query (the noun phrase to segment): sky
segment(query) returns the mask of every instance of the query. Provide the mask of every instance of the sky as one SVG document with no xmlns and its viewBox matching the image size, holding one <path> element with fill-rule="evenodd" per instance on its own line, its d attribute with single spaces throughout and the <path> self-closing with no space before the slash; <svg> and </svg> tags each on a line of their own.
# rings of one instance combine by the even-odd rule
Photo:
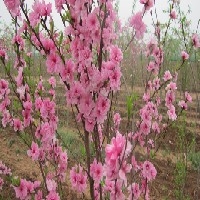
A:
<svg viewBox="0 0 200 200">
<path fill-rule="evenodd" d="M 187 11 L 188 9 L 188 5 L 189 3 L 192 12 L 189 14 L 188 19 L 192 21 L 191 27 L 192 31 L 196 29 L 197 25 L 198 19 L 200 19 L 200 13 L 199 8 L 200 0 L 189 0 L 191 1 L 185 0 L 180 0 L 180 5 L 182 10 Z M 133 2 L 135 0 L 120 0 L 119 13 L 120 18 L 122 22 L 122 25 L 124 25 L 131 15 Z M 165 22 L 168 18 L 168 16 L 162 12 L 164 9 L 168 8 L 168 0 L 156 0 L 156 5 L 158 17 L 160 19 L 161 23 Z M 0 21 L 2 21 L 7 25 L 12 22 L 9 14 L 4 4 L 3 0 L 0 0 L 0 9 L 1 7 L 0 16 Z M 56 27 L 58 28 L 62 28 L 61 25 L 62 24 L 58 14 L 57 15 L 56 10 L 53 10 L 53 15 Z M 152 22 L 150 15 L 151 14 L 147 14 L 144 18 L 144 21 L 149 27 Z M 139 0 L 137 0 L 135 12 L 142 10 L 142 6 L 139 2 Z M 26 0 L 26 2 L 34 2 L 34 0 Z M 53 2 L 53 0 L 45 0 L 48 2 Z"/>
</svg>

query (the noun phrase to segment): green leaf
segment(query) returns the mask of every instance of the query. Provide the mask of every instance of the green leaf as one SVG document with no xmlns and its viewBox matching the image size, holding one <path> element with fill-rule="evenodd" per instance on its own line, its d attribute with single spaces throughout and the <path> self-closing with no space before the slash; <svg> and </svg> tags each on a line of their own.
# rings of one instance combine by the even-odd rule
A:
<svg viewBox="0 0 200 200">
<path fill-rule="evenodd" d="M 128 96 L 126 101 L 127 105 L 127 110 L 128 118 L 130 118 L 133 106 L 132 100 L 132 96 Z"/>
<path fill-rule="evenodd" d="M 13 186 L 18 187 L 20 185 L 20 181 L 19 177 L 14 176 L 16 177 L 11 177 L 11 182 Z"/>
<path fill-rule="evenodd" d="M 154 159 L 156 154 L 155 153 L 153 150 L 150 150 L 150 158 L 153 159 Z"/>
<path fill-rule="evenodd" d="M 40 26 L 39 22 L 38 24 L 35 28 L 35 32 L 38 33 L 39 33 Z"/>
<path fill-rule="evenodd" d="M 127 106 L 127 110 L 128 118 L 130 118 L 133 111 L 134 102 L 137 101 L 138 97 L 137 93 L 133 93 L 133 94 L 127 97 L 126 102 Z"/>
<path fill-rule="evenodd" d="M 68 21 L 70 24 L 72 19 L 71 16 L 71 15 L 69 11 L 66 11 L 63 17 L 64 22 L 65 21 Z"/>
<path fill-rule="evenodd" d="M 50 31 L 52 35 L 54 31 L 54 21 L 52 19 L 50 22 Z"/>
<path fill-rule="evenodd" d="M 59 45 L 60 47 L 63 41 L 63 33 L 62 31 L 59 39 Z"/>
<path fill-rule="evenodd" d="M 19 101 L 17 100 L 19 99 L 13 99 L 13 103 L 12 101 L 13 105 L 12 103 L 13 108 L 17 110 L 21 108 L 21 105 Z"/>
<path fill-rule="evenodd" d="M 183 24 L 186 20 L 186 16 L 184 16 L 181 21 Z"/>
<path fill-rule="evenodd" d="M 10 74 L 11 67 L 11 63 L 9 62 L 8 62 L 5 68 L 6 72 L 6 73 Z"/>
</svg>

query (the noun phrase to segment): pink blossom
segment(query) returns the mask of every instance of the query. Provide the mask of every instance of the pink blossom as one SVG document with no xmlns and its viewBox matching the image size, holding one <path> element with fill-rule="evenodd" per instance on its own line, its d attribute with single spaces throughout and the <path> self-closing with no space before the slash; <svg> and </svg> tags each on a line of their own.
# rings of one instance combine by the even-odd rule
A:
<svg viewBox="0 0 200 200">
<path fill-rule="evenodd" d="M 74 76 L 75 65 L 73 61 L 71 60 L 67 60 L 65 66 L 64 65 L 61 69 L 61 72 L 60 72 L 62 80 L 64 81 L 68 81 L 72 82 L 74 78 L 73 76 Z"/>
<path fill-rule="evenodd" d="M 54 51 L 55 51 L 56 48 L 54 42 L 50 39 L 41 37 L 43 38 L 40 39 L 44 48 L 47 52 Z"/>
<path fill-rule="evenodd" d="M 48 92 L 52 97 L 53 100 L 55 100 L 55 94 L 56 96 L 55 90 L 51 88 Z"/>
<path fill-rule="evenodd" d="M 171 119 L 173 121 L 177 119 L 177 116 L 175 110 L 175 108 L 172 104 L 167 112 L 169 119 Z"/>
<path fill-rule="evenodd" d="M 63 7 L 63 5 L 67 2 L 64 0 L 55 0 L 55 5 L 58 13 L 60 13 Z"/>
<path fill-rule="evenodd" d="M 150 100 L 150 94 L 148 93 L 144 93 L 143 98 L 144 101 L 147 102 Z"/>
<path fill-rule="evenodd" d="M 153 0 L 152 0 L 140 0 L 140 3 L 143 4 L 144 4 L 145 10 L 149 10 L 152 6 L 153 8 L 154 2 Z"/>
<path fill-rule="evenodd" d="M 67 100 L 68 104 L 77 104 L 82 96 L 85 94 L 84 91 L 83 85 L 79 82 L 74 82 L 71 86 L 70 90 L 68 91 L 67 92 L 66 97 L 67 95 Z"/>
<path fill-rule="evenodd" d="M 40 187 L 41 183 L 40 181 L 34 181 L 33 184 L 33 188 L 36 189 Z"/>
<path fill-rule="evenodd" d="M 92 100 L 92 96 L 90 95 L 85 95 L 81 98 L 80 99 L 79 107 L 80 113 L 84 114 L 84 118 L 85 116 L 87 119 L 90 114 L 95 105 L 94 101 Z"/>
<path fill-rule="evenodd" d="M 60 200 L 59 194 L 57 193 L 55 192 L 57 191 L 50 191 L 50 193 L 46 196 L 46 200 Z"/>
<path fill-rule="evenodd" d="M 100 112 L 104 113 L 105 115 L 107 113 L 110 107 L 110 100 L 107 98 L 101 95 L 100 95 L 97 100 L 96 106 L 97 104 L 97 109 L 101 111 Z"/>
<path fill-rule="evenodd" d="M 8 58 L 7 54 L 5 50 L 0 48 L 0 57 L 4 59 L 2 60 L 7 60 Z"/>
<path fill-rule="evenodd" d="M 124 160 L 121 166 L 121 169 L 119 171 L 119 177 L 125 182 L 125 186 L 127 186 L 127 181 L 126 174 L 129 173 L 130 173 L 132 167 L 131 164 L 129 164 L 125 161 Z"/>
<path fill-rule="evenodd" d="M 26 181 L 26 185 L 28 194 L 35 192 L 34 191 L 34 189 L 37 189 L 35 188 L 34 187 L 34 183 L 30 181 Z M 39 187 L 39 186 L 38 185 L 38 187 Z"/>
<path fill-rule="evenodd" d="M 65 174 L 66 172 L 68 159 L 67 154 L 66 152 L 60 152 L 59 157 L 58 172 L 59 177 L 62 183 L 65 179 L 66 174 L 65 176 Z"/>
<path fill-rule="evenodd" d="M 50 15 L 52 11 L 52 5 L 51 3 L 45 4 L 45 1 L 43 0 L 42 2 L 39 1 L 35 1 L 32 7 L 33 8 L 33 12 L 38 14 L 40 16 L 38 17 L 46 16 L 50 16 Z"/>
<path fill-rule="evenodd" d="M 137 172 L 140 168 L 140 164 L 139 166 L 136 160 L 135 156 L 132 156 L 131 159 L 132 168 Z"/>
<path fill-rule="evenodd" d="M 155 90 L 159 90 L 160 86 L 160 79 L 157 77 L 153 79 L 153 86 Z"/>
<path fill-rule="evenodd" d="M 147 67 L 147 69 L 150 73 L 151 71 L 155 74 L 159 73 L 158 72 L 158 66 L 155 62 L 151 61 L 150 61 Z"/>
<path fill-rule="evenodd" d="M 100 183 L 101 179 L 103 175 L 103 167 L 101 163 L 99 163 L 101 162 L 97 163 L 96 158 L 90 166 L 90 173 L 92 177 L 95 182 L 96 183 Z"/>
<path fill-rule="evenodd" d="M 186 102 L 189 101 L 187 102 L 192 102 L 192 96 L 187 92 L 185 92 L 185 98 Z"/>
<path fill-rule="evenodd" d="M 38 160 L 40 154 L 40 150 L 37 143 L 33 142 L 32 141 L 31 149 L 27 151 L 28 156 L 31 157 L 34 161 Z"/>
<path fill-rule="evenodd" d="M 139 186 L 140 185 L 136 183 L 132 183 L 128 188 L 129 194 L 130 194 L 128 198 L 128 200 L 135 200 L 139 199 L 140 195 L 141 195 L 141 191 Z"/>
<path fill-rule="evenodd" d="M 43 104 L 41 97 L 39 97 L 35 99 L 35 108 L 36 110 L 40 110 Z"/>
<path fill-rule="evenodd" d="M 103 189 L 105 190 L 103 191 L 110 192 L 112 189 L 113 185 L 113 181 L 109 180 L 110 179 L 105 179 L 105 184 Z"/>
<path fill-rule="evenodd" d="M 28 52 L 27 55 L 29 57 L 33 56 L 32 55 L 32 52 Z"/>
<path fill-rule="evenodd" d="M 113 119 L 115 126 L 119 127 L 118 126 L 120 125 L 121 119 L 120 114 L 119 113 L 115 113 L 113 117 Z"/>
<path fill-rule="evenodd" d="M 95 124 L 95 120 L 91 117 L 87 117 L 85 120 L 85 129 L 89 132 L 93 132 Z"/>
<path fill-rule="evenodd" d="M 51 192 L 52 191 L 56 191 L 57 184 L 54 180 L 48 179 L 46 181 L 48 191 Z"/>
<path fill-rule="evenodd" d="M 183 100 L 182 100 L 178 102 L 178 106 L 182 108 L 183 110 L 187 110 L 187 103 Z"/>
<path fill-rule="evenodd" d="M 142 173 L 143 177 L 149 181 L 153 180 L 154 179 L 155 179 L 157 172 L 154 166 L 151 162 L 147 161 L 145 161 L 142 166 Z"/>
<path fill-rule="evenodd" d="M 52 73 L 51 74 L 60 72 L 60 68 L 62 65 L 61 66 L 61 61 L 59 57 L 56 53 L 50 53 L 47 57 L 46 64 L 48 73 Z"/>
<path fill-rule="evenodd" d="M 120 49 L 115 45 L 114 45 L 110 47 L 110 60 L 116 63 L 118 63 L 123 59 L 123 55 Z"/>
<path fill-rule="evenodd" d="M 32 120 L 32 118 L 30 110 L 26 109 L 22 111 L 23 121 L 23 123 L 24 127 L 28 127 L 30 124 Z"/>
<path fill-rule="evenodd" d="M 175 10 L 172 10 L 170 14 L 170 18 L 172 19 L 176 19 L 177 17 Z"/>
<path fill-rule="evenodd" d="M 146 106 L 140 110 L 140 115 L 142 120 L 149 123 L 152 119 L 152 116 L 150 114 L 148 108 L 147 110 L 147 106 Z"/>
<path fill-rule="evenodd" d="M 200 43 L 199 38 L 197 34 L 193 34 L 192 37 L 192 41 L 193 45 L 195 48 L 199 48 L 200 47 Z"/>
<path fill-rule="evenodd" d="M 9 110 L 4 110 L 3 113 L 2 124 L 4 128 L 5 128 L 7 124 L 11 122 L 11 116 Z"/>
<path fill-rule="evenodd" d="M 20 14 L 20 9 L 19 11 L 20 4 L 20 0 L 4 0 L 4 2 L 6 6 L 11 13 L 13 17 L 19 16 Z"/>
<path fill-rule="evenodd" d="M 122 182 L 121 180 L 117 180 L 115 184 L 113 181 L 114 185 L 113 183 L 110 195 L 110 200 L 125 200 L 125 195 L 123 194 L 122 187 Z"/>
<path fill-rule="evenodd" d="M 160 129 L 159 125 L 156 121 L 152 123 L 152 129 L 154 132 L 159 134 L 160 133 Z"/>
<path fill-rule="evenodd" d="M 158 66 L 163 62 L 163 52 L 161 48 L 156 46 L 153 51 L 152 54 L 153 52 L 153 57 L 154 57 L 156 62 Z"/>
<path fill-rule="evenodd" d="M 23 100 L 25 98 L 25 94 L 26 90 L 25 86 L 21 86 L 17 88 L 17 93 L 18 93 L 21 100 Z"/>
<path fill-rule="evenodd" d="M 177 90 L 177 87 L 175 82 L 171 82 L 166 86 L 166 90 L 173 90 L 171 91 Z"/>
<path fill-rule="evenodd" d="M 13 37 L 12 44 L 17 44 L 18 45 L 20 50 L 23 50 L 24 48 L 24 41 L 20 35 L 16 35 Z"/>
<path fill-rule="evenodd" d="M 106 116 L 107 113 L 110 107 L 110 100 L 107 98 L 101 95 L 100 95 L 97 100 L 96 105 L 94 112 L 95 117 L 96 116 L 98 124 L 99 123 L 101 123 L 105 120 Z"/>
<path fill-rule="evenodd" d="M 165 71 L 163 78 L 163 79 L 165 82 L 172 79 L 172 76 L 169 70 Z"/>
<path fill-rule="evenodd" d="M 134 15 L 133 16 L 130 20 L 130 25 L 132 28 L 133 26 L 136 32 L 136 36 L 138 39 L 143 37 L 144 33 L 146 30 L 146 26 L 142 20 L 142 12 L 139 12 Z"/>
<path fill-rule="evenodd" d="M 20 131 L 24 130 L 23 129 L 22 123 L 20 119 L 13 119 L 13 123 L 14 129 L 15 132 Z"/>
<path fill-rule="evenodd" d="M 16 57 L 14 64 L 14 68 L 18 69 L 19 68 L 25 68 L 26 66 L 26 61 L 21 57 L 16 58 L 18 57 Z"/>
<path fill-rule="evenodd" d="M 67 164 L 68 157 L 66 152 L 61 152 L 60 155 L 60 161 L 63 163 Z"/>
<path fill-rule="evenodd" d="M 24 101 L 23 104 L 24 109 L 31 112 L 32 110 L 32 102 L 27 100 L 28 101 Z"/>
<path fill-rule="evenodd" d="M 8 82 L 5 80 L 4 79 L 0 79 L 0 100 L 4 98 L 5 96 L 5 95 L 9 94 L 10 90 L 8 87 Z"/>
<path fill-rule="evenodd" d="M 88 64 L 92 61 L 92 53 L 89 48 L 86 47 L 84 48 L 83 49 L 79 51 L 79 61 L 83 62 L 82 63 L 87 65 Z"/>
<path fill-rule="evenodd" d="M 188 54 L 184 51 L 182 51 L 181 54 L 183 60 L 188 60 L 189 58 L 189 54 Z"/>
<path fill-rule="evenodd" d="M 42 198 L 43 194 L 42 196 L 42 191 L 40 190 L 38 190 L 37 193 L 36 193 L 34 198 L 36 198 L 33 200 L 45 200 Z"/>
<path fill-rule="evenodd" d="M 50 80 L 48 80 L 50 85 L 53 87 L 51 88 L 55 88 L 56 86 L 56 80 L 54 76 L 50 76 L 52 77 L 48 79 Z"/>
<path fill-rule="evenodd" d="M 105 147 L 106 157 L 107 160 L 110 164 L 112 161 L 116 161 L 121 155 L 125 147 L 125 145 L 126 141 L 124 136 L 123 136 L 119 133 L 115 136 L 117 137 L 113 137 L 111 141 L 111 144 L 107 144 L 106 149 Z"/>
<path fill-rule="evenodd" d="M 147 45 L 146 55 L 148 56 L 152 55 L 152 54 L 155 50 L 157 47 L 157 41 L 155 39 L 151 39 Z"/>
<path fill-rule="evenodd" d="M 109 74 L 110 85 L 111 89 L 115 91 L 119 90 L 120 84 L 120 79 L 122 75 L 119 67 L 116 67 L 113 72 L 112 70 Z"/>
<path fill-rule="evenodd" d="M 54 130 L 52 126 L 53 125 L 47 122 L 43 123 L 42 123 L 40 127 L 37 128 L 39 129 L 37 129 L 35 134 L 37 138 L 42 140 L 42 142 L 47 142 L 51 141 L 54 137 Z"/>
<path fill-rule="evenodd" d="M 96 13 L 92 12 L 94 13 L 90 13 L 87 18 L 86 20 L 87 28 L 92 31 L 93 31 L 97 30 L 99 23 L 99 21 L 98 21 Z"/>
<path fill-rule="evenodd" d="M 142 123 L 140 125 L 140 129 L 141 133 L 145 134 L 143 135 L 148 135 L 150 133 L 151 123 L 150 121 L 142 121 Z"/>
<path fill-rule="evenodd" d="M 16 78 L 15 79 L 16 83 L 17 81 L 17 85 L 18 87 L 22 86 L 23 76 L 23 67 L 19 67 L 18 72 L 18 74 Z"/>
<path fill-rule="evenodd" d="M 41 106 L 40 109 L 40 111 L 42 118 L 46 119 L 48 117 L 52 117 L 55 113 L 55 102 L 50 100 L 49 98 L 45 99 L 44 99 L 42 103 L 42 105 L 39 99 L 38 101 L 38 105 L 39 103 L 40 105 L 37 106 Z"/>
<path fill-rule="evenodd" d="M 14 187 L 15 193 L 16 193 L 16 197 L 22 200 L 26 199 L 26 198 L 28 195 L 27 185 L 27 181 L 23 179 L 21 179 L 20 182 L 20 186 L 18 187 Z"/>
<path fill-rule="evenodd" d="M 168 90 L 166 94 L 165 101 L 165 107 L 166 105 L 169 109 L 170 107 L 173 103 L 175 100 L 175 95 L 173 91 L 169 90 Z"/>
<path fill-rule="evenodd" d="M 4 113 L 3 112 L 7 109 L 7 106 L 9 106 L 11 101 L 9 101 L 11 100 L 6 97 L 0 104 L 0 112 Z"/>
<path fill-rule="evenodd" d="M 83 169 L 79 164 L 79 167 L 76 166 L 71 169 L 70 172 L 70 179 L 72 186 L 72 188 L 76 190 L 81 193 L 84 192 L 87 186 L 86 182 L 87 178 L 85 174 L 84 172 L 83 174 Z"/>
</svg>

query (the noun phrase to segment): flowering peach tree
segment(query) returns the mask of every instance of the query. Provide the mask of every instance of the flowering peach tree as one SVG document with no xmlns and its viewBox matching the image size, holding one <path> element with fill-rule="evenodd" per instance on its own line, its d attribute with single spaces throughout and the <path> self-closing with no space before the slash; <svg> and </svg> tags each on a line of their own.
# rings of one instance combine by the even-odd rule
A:
<svg viewBox="0 0 200 200">
<path fill-rule="evenodd" d="M 121 28 L 120 22 L 114 8 L 114 0 L 55 0 L 54 4 L 41 0 L 34 1 L 31 10 L 27 9 L 26 0 L 3 0 L 15 24 L 15 32 L 12 40 L 14 61 L 13 66 L 9 65 L 9 56 L 4 45 L 0 43 L 0 59 L 6 74 L 6 79 L 0 79 L 0 103 L 1 121 L 3 127 L 11 127 L 19 137 L 24 131 L 29 133 L 30 142 L 26 142 L 27 147 L 27 156 L 39 165 L 42 179 L 33 181 L 22 179 L 10 186 L 15 190 L 16 199 L 55 200 L 65 199 L 63 191 L 70 188 L 64 188 L 66 177 L 70 177 L 71 187 L 78 193 L 89 193 L 91 199 L 109 199 L 114 200 L 150 198 L 150 192 L 149 183 L 156 178 L 157 172 L 151 160 L 150 154 L 152 150 L 156 152 L 156 139 L 160 137 L 167 132 L 168 128 L 177 118 L 183 110 L 187 109 L 187 104 L 193 100 L 187 91 L 183 100 L 176 102 L 177 78 L 177 72 L 166 71 L 163 75 L 161 71 L 164 55 L 159 24 L 155 25 L 155 37 L 147 44 L 146 55 L 150 60 L 147 67 L 149 77 L 146 83 L 143 99 L 144 105 L 139 111 L 140 118 L 136 123 L 136 128 L 134 132 L 127 124 L 127 130 L 123 133 L 119 130 L 121 118 L 118 112 L 111 118 L 112 95 L 120 90 L 121 81 L 121 62 L 123 58 L 123 52 L 117 44 L 118 35 L 116 29 L 120 32 Z M 56 111 L 56 88 L 57 78 L 61 81 L 65 90 L 66 106 L 71 106 L 75 111 L 73 116 L 81 127 L 80 134 L 83 141 L 86 154 L 85 163 L 76 162 L 72 168 L 68 170 L 68 149 L 62 146 L 58 136 L 58 127 L 59 121 Z M 26 47 L 27 40 L 33 47 L 34 51 L 38 51 L 45 61 L 46 71 L 49 75 L 48 84 L 50 88 L 47 92 L 46 81 L 42 76 L 36 87 L 32 87 L 26 73 L 27 65 L 31 58 L 31 54 Z M 141 40 L 146 30 L 146 26 L 143 20 L 144 15 L 152 10 L 154 4 L 154 0 L 139 0 L 143 7 L 141 11 L 134 14 L 129 20 L 129 24 L 133 32 L 133 39 Z M 3 190 L 5 177 L 11 175 L 11 170 L 0 162 L 0 190 Z M 64 31 L 59 31 L 55 28 L 52 11 L 54 5 L 62 20 Z M 145 160 L 137 160 L 135 156 L 135 149 L 137 145 L 141 146 L 146 152 Z M 171 6 L 169 21 L 176 20 L 177 16 L 174 8 L 178 1 L 169 2 Z M 11 100 L 13 93 L 19 103 L 20 109 L 11 108 Z M 194 35 L 192 39 L 194 47 L 199 48 L 198 36 Z M 184 50 L 182 54 L 182 64 L 187 61 L 189 54 Z M 163 101 L 166 108 L 166 114 L 161 114 L 160 108 Z M 165 87 L 165 98 L 161 99 L 159 91 Z M 107 130 L 107 124 L 110 124 L 111 128 Z M 43 95 L 45 90 L 49 95 Z M 91 149 L 95 150 L 93 155 Z"/>
</svg>

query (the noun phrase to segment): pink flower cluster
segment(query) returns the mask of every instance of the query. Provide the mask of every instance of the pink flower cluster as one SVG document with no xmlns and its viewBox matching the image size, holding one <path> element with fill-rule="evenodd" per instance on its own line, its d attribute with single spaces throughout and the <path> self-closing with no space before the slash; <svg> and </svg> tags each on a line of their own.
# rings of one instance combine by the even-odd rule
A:
<svg viewBox="0 0 200 200">
<path fill-rule="evenodd" d="M 84 192 L 87 186 L 86 179 L 87 181 L 87 177 L 86 175 L 83 171 L 83 168 L 79 165 L 78 167 L 77 165 L 71 169 L 70 172 L 70 178 L 72 186 L 73 189 L 81 193 Z"/>
<path fill-rule="evenodd" d="M 6 50 L 6 47 L 4 43 L 5 43 L 3 39 L 0 39 L 0 58 L 4 63 L 6 59 L 7 61 L 8 58 Z"/>
<path fill-rule="evenodd" d="M 148 66 L 147 67 L 147 71 L 151 72 L 155 75 L 158 75 L 159 69 L 160 71 L 161 64 L 163 61 L 163 52 L 162 50 L 158 45 L 156 41 L 152 39 L 148 44 L 147 47 L 146 54 L 147 56 L 151 56 L 155 59 L 152 61 L 150 61 Z"/>
<path fill-rule="evenodd" d="M 31 26 L 35 27 L 40 21 L 43 17 L 45 18 L 51 15 L 52 11 L 52 4 L 50 3 L 46 4 L 44 0 L 41 2 L 39 1 L 35 1 L 32 7 L 33 11 L 29 14 L 29 18 L 31 25 Z"/>
<path fill-rule="evenodd" d="M 140 3 L 144 5 L 144 10 L 149 10 L 153 7 L 154 3 L 154 1 L 152 0 L 140 0 Z"/>
<path fill-rule="evenodd" d="M 130 25 L 132 28 L 133 26 L 136 32 L 136 36 L 138 39 L 143 37 L 144 33 L 146 30 L 146 26 L 142 20 L 142 12 L 139 12 L 135 14 L 135 16 L 134 14 L 130 20 Z"/>
<path fill-rule="evenodd" d="M 3 127 L 7 127 L 5 126 L 11 122 L 11 116 L 9 111 L 8 108 L 10 104 L 10 100 L 8 94 L 9 96 L 10 91 L 9 87 L 9 83 L 5 80 L 4 79 L 0 79 L 0 110 L 2 114 L 2 123 Z"/>
<path fill-rule="evenodd" d="M 33 182 L 25 180 L 26 179 L 21 179 L 20 181 L 20 185 L 18 187 L 14 186 L 13 185 L 16 195 L 16 197 L 20 199 L 20 200 L 24 200 L 31 199 L 31 196 L 36 193 L 36 191 L 40 186 L 40 182 L 38 181 Z M 34 199 L 38 200 L 40 199 L 36 198 Z M 37 198 L 37 195 L 36 196 Z"/>
<path fill-rule="evenodd" d="M 19 10 L 20 4 L 20 0 L 4 0 L 4 2 L 7 8 L 11 13 L 13 17 L 19 16 L 20 14 L 20 8 Z"/>
<path fill-rule="evenodd" d="M 192 37 L 192 43 L 195 48 L 200 48 L 200 43 L 198 34 L 193 34 Z"/>
</svg>

